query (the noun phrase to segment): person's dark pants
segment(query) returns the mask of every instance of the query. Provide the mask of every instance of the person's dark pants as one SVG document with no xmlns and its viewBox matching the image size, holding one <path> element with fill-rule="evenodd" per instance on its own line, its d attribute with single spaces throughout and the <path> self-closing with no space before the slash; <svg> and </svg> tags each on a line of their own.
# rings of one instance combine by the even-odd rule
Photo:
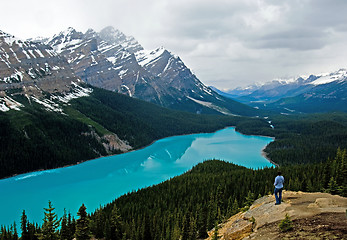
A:
<svg viewBox="0 0 347 240">
<path fill-rule="evenodd" d="M 276 188 L 276 186 L 274 192 L 276 200 L 276 204 L 281 204 L 282 198 L 282 192 L 283 188 Z"/>
</svg>

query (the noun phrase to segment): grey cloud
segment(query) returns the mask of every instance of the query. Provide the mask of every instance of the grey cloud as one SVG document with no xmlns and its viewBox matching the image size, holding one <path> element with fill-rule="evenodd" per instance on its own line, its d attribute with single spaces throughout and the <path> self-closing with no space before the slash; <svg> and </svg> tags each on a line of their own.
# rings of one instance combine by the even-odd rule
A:
<svg viewBox="0 0 347 240">
<path fill-rule="evenodd" d="M 306 28 L 298 27 L 290 30 L 282 31 L 271 32 L 264 36 L 253 39 L 252 41 L 248 41 L 248 46 L 255 48 L 263 48 L 272 49 L 285 48 L 293 50 L 305 51 L 310 50 L 323 48 L 329 41 L 330 37 L 327 33 L 317 29 L 313 28 Z"/>
</svg>

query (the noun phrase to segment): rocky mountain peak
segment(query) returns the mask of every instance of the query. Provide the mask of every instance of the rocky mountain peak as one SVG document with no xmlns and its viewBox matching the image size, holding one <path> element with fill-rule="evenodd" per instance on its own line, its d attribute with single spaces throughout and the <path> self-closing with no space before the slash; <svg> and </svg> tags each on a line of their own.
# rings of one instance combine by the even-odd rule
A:
<svg viewBox="0 0 347 240">
<path fill-rule="evenodd" d="M 122 32 L 117 29 L 113 28 L 112 26 L 108 26 L 100 31 L 98 34 L 100 41 L 104 41 L 106 44 L 119 46 L 129 53 L 134 53 L 140 50 L 143 50 L 143 48 L 134 37 L 130 36 L 127 36 Z"/>
<path fill-rule="evenodd" d="M 111 26 L 109 26 L 103 29 L 99 32 L 100 37 L 104 40 L 111 43 L 120 43 L 126 40 L 126 35 L 117 29 L 115 29 Z"/>
<path fill-rule="evenodd" d="M 74 28 L 70 27 L 65 30 L 60 32 L 59 34 L 55 35 L 51 38 L 47 40 L 46 44 L 48 44 L 53 47 L 54 50 L 59 53 L 63 51 L 64 49 L 70 45 L 73 45 L 80 41 L 83 37 L 83 33 L 81 32 L 77 32 Z"/>
<path fill-rule="evenodd" d="M 21 42 L 20 43 L 24 42 L 24 41 L 12 35 L 7 33 L 0 30 L 0 40 L 8 45 L 12 45 L 15 43 Z"/>
<path fill-rule="evenodd" d="M 85 32 L 84 37 L 87 38 L 93 38 L 97 37 L 97 32 L 93 29 L 90 28 Z"/>
<path fill-rule="evenodd" d="M 11 34 L 6 33 L 1 30 L 0 31 L 0 37 L 3 38 L 14 37 L 10 35 Z"/>
</svg>

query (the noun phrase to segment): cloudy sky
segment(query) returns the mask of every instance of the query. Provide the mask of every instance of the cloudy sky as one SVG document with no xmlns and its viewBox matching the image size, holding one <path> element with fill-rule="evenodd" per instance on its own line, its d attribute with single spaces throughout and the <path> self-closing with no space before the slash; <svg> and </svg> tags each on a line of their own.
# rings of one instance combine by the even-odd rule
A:
<svg viewBox="0 0 347 240">
<path fill-rule="evenodd" d="M 84 33 L 89 27 L 97 31 L 110 25 L 136 38 L 147 50 L 162 46 L 179 55 L 205 85 L 212 85 L 222 89 L 229 89 L 254 83 L 268 81 L 278 78 L 287 78 L 332 71 L 347 67 L 347 1 L 343 0 L 58 0 L 2 0 L 0 29 L 20 38 L 27 38 L 39 36 L 51 36 L 71 26 Z"/>
</svg>

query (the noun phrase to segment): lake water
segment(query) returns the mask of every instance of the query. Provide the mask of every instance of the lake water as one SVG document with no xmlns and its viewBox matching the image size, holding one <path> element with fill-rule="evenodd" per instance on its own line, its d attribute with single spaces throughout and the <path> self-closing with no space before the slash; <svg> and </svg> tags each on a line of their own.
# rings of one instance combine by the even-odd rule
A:
<svg viewBox="0 0 347 240">
<path fill-rule="evenodd" d="M 130 191 L 156 184 L 183 173 L 190 169 L 196 164 L 209 159 L 218 159 L 223 160 L 251 168 L 261 168 L 273 165 L 261 155 L 261 150 L 273 140 L 267 137 L 253 136 L 248 136 L 235 132 L 234 128 L 230 127 L 213 133 L 176 136 L 159 140 L 147 147 L 139 150 L 119 155 L 104 157 L 77 165 L 58 169 L 29 173 L 20 175 L 0 181 L 0 225 L 8 225 L 15 221 L 20 227 L 20 216 L 24 208 L 30 222 L 42 223 L 44 208 L 48 206 L 48 200 L 51 200 L 60 218 L 64 208 L 74 216 L 83 202 L 86 206 L 88 213 Z"/>
</svg>

